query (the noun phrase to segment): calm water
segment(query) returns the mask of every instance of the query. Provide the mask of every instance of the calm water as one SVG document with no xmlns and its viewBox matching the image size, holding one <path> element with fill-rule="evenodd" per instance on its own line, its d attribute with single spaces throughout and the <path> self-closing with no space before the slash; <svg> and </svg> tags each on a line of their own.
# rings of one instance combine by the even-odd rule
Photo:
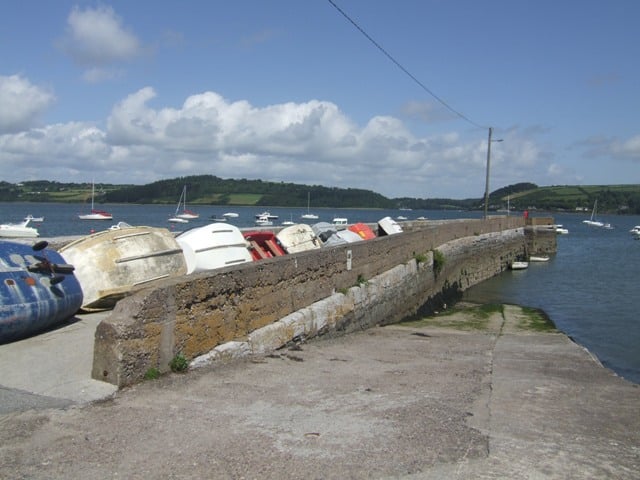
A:
<svg viewBox="0 0 640 480">
<path fill-rule="evenodd" d="M 558 328 L 589 349 L 608 367 L 633 382 L 640 383 L 640 300 L 636 275 L 640 268 L 640 240 L 634 240 L 629 231 L 634 225 L 640 225 L 640 216 L 611 216 L 599 218 L 615 226 L 613 230 L 594 229 L 581 223 L 587 214 L 556 214 L 555 220 L 569 229 L 570 234 L 558 236 L 558 253 L 549 262 L 533 264 L 525 271 L 508 271 L 469 290 L 465 295 L 465 299 L 484 303 L 493 302 L 513 303 L 543 309 L 553 320 Z M 87 205 L 38 204 L 32 203 L 0 203 L 0 223 L 18 222 L 28 214 L 45 217 L 45 222 L 36 225 L 42 237 L 81 235 L 105 229 L 121 220 L 130 224 L 164 227 L 178 231 L 208 223 L 212 215 L 219 216 L 230 211 L 238 213 L 240 217 L 229 222 L 241 228 L 254 226 L 255 215 L 267 209 L 259 207 L 193 207 L 202 217 L 185 225 L 173 225 L 166 221 L 176 208 L 170 205 L 99 205 L 114 215 L 113 221 L 84 221 L 77 218 L 78 213 L 87 213 Z M 330 221 L 335 217 L 347 217 L 350 222 L 374 222 L 388 215 L 394 218 L 401 214 L 412 220 L 421 215 L 430 219 L 481 218 L 481 212 L 411 211 L 348 209 L 314 209 L 320 218 L 313 221 Z M 306 208 L 273 208 L 267 210 L 279 216 L 274 225 L 286 220 L 299 221 Z"/>
<path fill-rule="evenodd" d="M 628 231 L 635 225 L 640 225 L 640 216 L 610 216 L 601 220 L 611 222 L 615 229 L 606 230 L 589 227 L 581 223 L 585 215 L 557 214 L 554 219 L 569 229 L 569 235 L 558 235 L 558 253 L 551 261 L 544 263 L 532 263 L 528 270 L 506 272 L 470 289 L 465 294 L 466 299 L 485 303 L 494 302 L 513 303 L 543 309 L 560 329 L 597 356 L 603 364 L 625 378 L 636 383 L 640 383 L 640 301 L 637 273 L 640 267 L 640 240 L 635 240 Z"/>
</svg>

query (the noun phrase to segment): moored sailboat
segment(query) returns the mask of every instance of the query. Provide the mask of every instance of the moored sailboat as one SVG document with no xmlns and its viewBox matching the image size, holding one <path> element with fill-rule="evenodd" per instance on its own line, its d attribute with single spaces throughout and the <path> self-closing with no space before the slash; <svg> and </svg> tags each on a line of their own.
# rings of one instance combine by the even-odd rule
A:
<svg viewBox="0 0 640 480">
<path fill-rule="evenodd" d="M 186 184 L 183 188 L 174 216 L 169 218 L 169 222 L 176 223 L 188 223 L 189 220 L 199 218 L 199 214 L 198 214 L 186 208 Z"/>
<path fill-rule="evenodd" d="M 82 220 L 112 220 L 113 216 L 109 213 L 103 210 L 96 209 L 94 208 L 95 186 L 94 182 L 92 182 L 91 207 L 90 213 L 86 214 L 81 214 L 77 217 Z"/>
<path fill-rule="evenodd" d="M 597 198 L 594 202 L 594 204 L 591 215 L 590 219 L 586 220 L 588 219 L 583 220 L 583 223 L 590 226 L 599 227 L 603 227 L 606 225 L 602 222 L 597 220 L 596 216 L 597 214 Z"/>
<path fill-rule="evenodd" d="M 304 219 L 314 219 L 314 220 L 319 218 L 318 215 L 314 214 L 310 212 L 310 192 L 308 192 L 307 212 L 307 213 L 302 215 L 301 218 Z"/>
</svg>

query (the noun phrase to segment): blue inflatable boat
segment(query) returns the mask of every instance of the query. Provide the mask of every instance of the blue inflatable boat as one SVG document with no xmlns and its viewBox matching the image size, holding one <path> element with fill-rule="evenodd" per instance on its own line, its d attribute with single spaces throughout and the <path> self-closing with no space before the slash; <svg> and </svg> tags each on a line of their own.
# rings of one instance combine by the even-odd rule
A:
<svg viewBox="0 0 640 480">
<path fill-rule="evenodd" d="M 53 250 L 47 249 L 47 242 L 37 242 L 32 246 L 17 242 L 7 241 L 0 241 L 0 344 L 18 340 L 39 333 L 60 323 L 74 316 L 82 304 L 83 296 L 81 287 L 73 272 L 75 267 L 66 263 L 59 253 Z"/>
</svg>

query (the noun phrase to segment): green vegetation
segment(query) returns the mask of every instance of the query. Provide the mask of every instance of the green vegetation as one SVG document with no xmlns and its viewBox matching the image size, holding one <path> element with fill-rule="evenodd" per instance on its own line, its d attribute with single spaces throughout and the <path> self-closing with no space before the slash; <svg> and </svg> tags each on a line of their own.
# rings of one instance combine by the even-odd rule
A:
<svg viewBox="0 0 640 480">
<path fill-rule="evenodd" d="M 314 208 L 373 208 L 388 209 L 403 208 L 440 210 L 445 209 L 480 210 L 484 209 L 484 197 L 459 200 L 436 198 L 432 199 L 404 198 L 389 199 L 373 191 L 349 188 L 345 189 L 320 186 L 244 179 L 222 179 L 212 175 L 199 175 L 163 180 L 145 185 L 127 185 L 95 184 L 95 202 L 104 203 L 176 204 L 185 183 L 188 188 L 188 203 L 192 205 L 228 205 L 302 207 L 306 206 L 309 193 Z M 507 207 L 507 201 L 514 210 L 574 211 L 578 210 L 590 211 L 597 198 L 599 213 L 640 214 L 640 184 L 622 185 L 558 186 L 539 187 L 531 183 L 517 183 L 496 190 L 489 195 L 489 210 L 496 210 Z M 91 184 L 64 183 L 39 180 L 16 184 L 0 181 L 0 201 L 64 202 L 68 203 L 91 202 Z"/>
<path fill-rule="evenodd" d="M 519 184 L 521 188 L 506 187 L 490 194 L 490 209 L 503 208 L 507 206 L 507 198 L 511 207 L 517 210 L 534 209 L 556 211 L 568 211 L 572 212 L 578 210 L 591 211 L 595 200 L 598 199 L 598 209 L 600 213 L 640 214 L 640 185 L 634 184 L 624 185 L 558 186 L 538 187 L 532 184 Z"/>
<path fill-rule="evenodd" d="M 415 253 L 414 255 L 414 259 L 415 259 L 417 263 L 426 263 L 427 259 L 428 261 L 428 257 L 426 254 L 420 253 Z"/>
<path fill-rule="evenodd" d="M 160 376 L 160 372 L 157 368 L 153 367 L 151 367 L 146 371 L 144 376 L 144 380 L 154 380 L 159 378 Z"/>
<path fill-rule="evenodd" d="M 445 256 L 439 250 L 435 249 L 433 251 L 433 266 L 434 274 L 436 277 L 439 275 L 443 268 L 445 263 Z"/>
<path fill-rule="evenodd" d="M 402 322 L 402 325 L 413 327 L 441 327 L 452 328 L 465 331 L 478 330 L 487 330 L 490 317 L 497 313 L 502 315 L 504 307 L 500 304 L 488 304 L 475 306 L 471 308 L 453 308 L 442 312 L 434 316 L 420 318 L 420 319 Z M 463 313 L 462 317 L 459 313 Z"/>
<path fill-rule="evenodd" d="M 412 327 L 441 327 L 467 331 L 492 331 L 499 334 L 502 330 L 501 324 L 505 316 L 505 307 L 501 304 L 493 304 L 477 305 L 461 304 L 431 316 L 408 320 L 401 325 Z M 521 306 L 516 310 L 511 309 L 508 316 L 510 328 L 518 330 L 538 332 L 558 332 L 554 324 L 542 310 Z"/>
<path fill-rule="evenodd" d="M 540 332 L 553 332 L 557 331 L 554 324 L 544 312 L 540 310 L 528 307 L 521 307 L 522 312 L 526 315 L 521 320 L 518 326 L 520 329 L 537 331 Z"/>
<path fill-rule="evenodd" d="M 174 372 L 185 372 L 188 368 L 188 362 L 186 358 L 180 353 L 179 353 L 170 361 L 169 365 L 170 369 Z"/>
</svg>

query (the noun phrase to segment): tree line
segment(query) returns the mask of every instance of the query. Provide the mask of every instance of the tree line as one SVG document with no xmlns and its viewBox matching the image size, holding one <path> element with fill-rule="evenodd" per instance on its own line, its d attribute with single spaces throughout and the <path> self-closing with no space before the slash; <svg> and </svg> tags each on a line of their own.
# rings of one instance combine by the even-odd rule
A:
<svg viewBox="0 0 640 480">
<path fill-rule="evenodd" d="M 95 202 L 102 203 L 170 204 L 177 202 L 182 190 L 186 185 L 189 204 L 210 205 L 239 205 L 305 207 L 309 197 L 312 208 L 364 208 L 430 210 L 452 209 L 475 210 L 484 208 L 484 198 L 451 199 L 445 198 L 388 198 L 378 193 L 366 189 L 344 188 L 242 179 L 223 179 L 213 175 L 198 175 L 162 180 L 143 185 L 119 185 L 100 183 L 95 185 Z M 640 214 L 640 185 L 568 186 L 539 187 L 535 184 L 526 182 L 505 186 L 490 193 L 488 210 L 495 210 L 506 207 L 508 201 L 512 209 L 521 210 L 532 208 L 553 211 L 569 211 L 590 208 L 597 198 L 599 212 Z M 91 202 L 91 183 L 67 183 L 43 180 L 22 182 L 17 184 L 0 181 L 0 201 L 67 202 L 71 203 Z"/>
</svg>

